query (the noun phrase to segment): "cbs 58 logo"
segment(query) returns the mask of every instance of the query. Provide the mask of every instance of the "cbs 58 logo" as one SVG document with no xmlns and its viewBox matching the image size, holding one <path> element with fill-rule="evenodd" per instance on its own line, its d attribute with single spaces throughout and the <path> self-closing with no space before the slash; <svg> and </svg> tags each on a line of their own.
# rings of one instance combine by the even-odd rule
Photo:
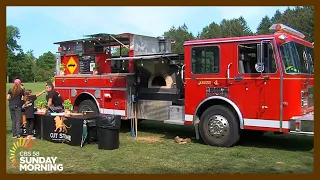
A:
<svg viewBox="0 0 320 180">
<path fill-rule="evenodd" d="M 27 157 L 38 156 L 40 155 L 39 151 L 22 151 L 18 154 L 21 156 Z"/>
</svg>

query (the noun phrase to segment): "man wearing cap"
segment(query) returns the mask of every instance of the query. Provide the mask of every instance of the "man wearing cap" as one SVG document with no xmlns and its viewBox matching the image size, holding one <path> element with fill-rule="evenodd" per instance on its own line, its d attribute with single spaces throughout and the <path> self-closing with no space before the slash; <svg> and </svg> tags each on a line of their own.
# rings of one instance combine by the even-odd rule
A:
<svg viewBox="0 0 320 180">
<path fill-rule="evenodd" d="M 62 106 L 63 100 L 61 96 L 54 88 L 53 83 L 49 82 L 46 85 L 46 89 L 47 93 L 46 97 L 47 103 L 47 107 L 51 109 L 53 111 L 59 111 L 63 109 L 63 104 Z"/>
</svg>

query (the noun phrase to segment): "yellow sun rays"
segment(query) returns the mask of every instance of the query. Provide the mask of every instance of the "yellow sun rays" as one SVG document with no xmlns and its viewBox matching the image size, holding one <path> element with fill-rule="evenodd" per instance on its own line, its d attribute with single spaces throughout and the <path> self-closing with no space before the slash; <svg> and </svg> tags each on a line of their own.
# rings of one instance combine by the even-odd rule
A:
<svg viewBox="0 0 320 180">
<path fill-rule="evenodd" d="M 29 138 L 24 138 L 20 137 L 14 144 L 13 142 L 13 146 L 9 152 L 10 152 L 9 160 L 10 159 L 12 163 L 12 166 L 15 167 L 19 164 L 18 163 L 15 158 L 16 150 L 20 147 L 24 148 L 26 150 L 30 149 L 34 144 L 34 141 L 31 141 L 31 136 L 27 137 Z"/>
</svg>

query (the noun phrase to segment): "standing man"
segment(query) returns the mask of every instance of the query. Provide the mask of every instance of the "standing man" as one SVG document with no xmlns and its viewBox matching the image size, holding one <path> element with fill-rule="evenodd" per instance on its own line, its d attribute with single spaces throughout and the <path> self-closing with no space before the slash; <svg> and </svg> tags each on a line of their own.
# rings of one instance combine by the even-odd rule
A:
<svg viewBox="0 0 320 180">
<path fill-rule="evenodd" d="M 63 109 L 63 104 L 62 106 L 63 100 L 60 94 L 55 90 L 52 82 L 48 82 L 46 85 L 46 89 L 47 93 L 46 97 L 47 103 L 47 107 L 51 110 L 55 112 L 60 111 Z"/>
</svg>

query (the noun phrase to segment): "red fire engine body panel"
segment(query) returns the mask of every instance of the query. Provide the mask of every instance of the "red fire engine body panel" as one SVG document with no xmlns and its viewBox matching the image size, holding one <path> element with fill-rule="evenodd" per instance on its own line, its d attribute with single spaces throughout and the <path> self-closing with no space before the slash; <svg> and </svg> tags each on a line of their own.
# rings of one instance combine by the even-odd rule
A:
<svg viewBox="0 0 320 180">
<path fill-rule="evenodd" d="M 291 117 L 296 116 L 303 115 L 303 109 L 308 112 L 313 111 L 313 107 L 301 109 L 301 98 L 300 93 L 302 89 L 308 89 L 302 85 L 306 82 L 308 75 L 291 75 L 283 73 L 283 102 L 280 102 L 280 94 L 281 90 L 280 83 L 280 74 L 283 69 L 279 64 L 282 60 L 277 49 L 282 42 L 278 39 L 279 33 L 275 35 L 271 35 L 230 38 L 223 38 L 204 40 L 199 40 L 187 41 L 184 48 L 185 54 L 185 83 L 186 81 L 185 89 L 186 93 L 185 104 L 185 108 L 186 120 L 192 121 L 198 106 L 201 102 L 207 98 L 206 91 L 207 84 L 218 84 L 211 87 L 220 87 L 229 88 L 228 99 L 238 107 L 244 120 L 244 129 L 260 130 L 267 131 L 280 131 L 280 103 L 287 102 L 283 107 L 282 120 L 282 132 L 289 132 L 289 121 Z M 271 39 L 277 71 L 274 73 L 263 73 L 263 76 L 259 73 L 251 74 L 240 74 L 238 70 L 238 45 L 242 44 L 255 42 L 259 43 L 264 39 Z M 198 46 L 218 46 L 220 59 L 220 72 L 215 74 L 193 74 L 191 68 L 191 49 Z M 288 41 L 292 40 L 310 47 L 314 46 L 310 43 L 287 34 Z M 230 64 L 230 82 L 228 85 L 227 70 Z M 313 85 L 313 75 L 309 75 L 309 81 L 308 85 Z M 237 82 L 233 79 L 237 76 L 244 80 Z M 269 78 L 265 83 L 264 76 Z M 272 42 L 276 39 L 275 44 Z"/>
<path fill-rule="evenodd" d="M 62 95 L 63 99 L 70 99 L 73 104 L 77 96 L 85 92 L 90 94 L 94 96 L 96 90 L 100 90 L 100 93 L 98 97 L 94 97 L 96 100 L 97 105 L 101 114 L 112 114 L 115 112 L 119 115 L 124 117 L 126 114 L 126 103 L 127 105 L 126 96 L 126 78 L 117 76 L 102 76 L 88 75 L 84 77 L 79 77 L 81 76 L 76 77 L 72 76 L 68 77 L 68 75 L 63 77 L 55 77 L 55 83 L 57 91 Z M 76 96 L 71 97 L 71 91 L 75 89 Z"/>
<path fill-rule="evenodd" d="M 96 59 L 97 63 L 99 66 L 98 71 L 101 73 L 111 73 L 111 61 L 109 60 L 107 61 L 106 59 L 111 57 L 108 54 L 104 53 L 96 53 Z"/>
<path fill-rule="evenodd" d="M 126 88 L 126 81 L 125 77 L 111 76 L 87 75 L 87 76 L 80 77 L 82 76 L 75 77 L 75 76 L 70 77 L 66 76 L 62 77 L 61 76 L 56 78 L 55 79 L 56 86 L 61 87 L 80 87 L 85 88 L 83 87 L 92 88 Z M 88 79 L 87 80 L 87 81 L 84 80 Z"/>
</svg>

